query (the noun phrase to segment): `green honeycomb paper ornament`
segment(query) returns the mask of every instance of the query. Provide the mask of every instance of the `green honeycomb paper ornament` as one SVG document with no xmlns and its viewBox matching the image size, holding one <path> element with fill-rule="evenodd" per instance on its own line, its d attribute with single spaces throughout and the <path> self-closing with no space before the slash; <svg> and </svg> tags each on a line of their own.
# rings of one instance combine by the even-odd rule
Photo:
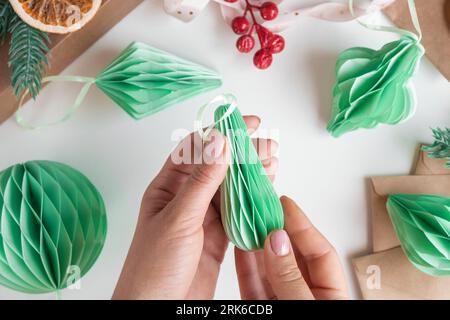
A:
<svg viewBox="0 0 450 320">
<path fill-rule="evenodd" d="M 327 129 L 335 138 L 347 133 L 362 128 L 373 128 L 380 124 L 397 124 L 407 120 L 415 113 L 417 103 L 416 100 L 415 89 L 411 80 L 417 70 L 425 51 L 420 42 L 421 38 L 420 28 L 413 0 L 408 0 L 411 16 L 419 36 L 411 32 L 391 27 L 384 27 L 372 26 L 362 23 L 366 27 L 377 30 L 395 32 L 402 35 L 401 39 L 388 43 L 378 50 L 360 47 L 351 48 L 341 53 L 336 64 L 336 83 L 333 90 L 332 113 Z"/>
<path fill-rule="evenodd" d="M 283 229 L 284 223 L 283 210 L 278 196 L 274 189 L 270 180 L 267 176 L 253 144 L 247 132 L 247 127 L 237 107 L 231 114 L 227 115 L 230 104 L 225 104 L 216 109 L 215 114 L 216 128 L 228 138 L 232 157 L 230 166 L 225 179 L 221 187 L 221 213 L 224 229 L 229 239 L 239 248 L 246 251 L 255 250 L 263 248 L 265 240 L 270 232 L 275 229 Z"/>
<path fill-rule="evenodd" d="M 328 130 L 333 136 L 338 137 L 348 132 L 363 128 L 372 128 L 381 123 L 388 124 L 397 124 L 408 119 L 414 114 L 416 107 L 416 99 L 411 80 L 424 53 L 423 47 L 415 40 L 405 36 L 400 40 L 389 43 L 377 51 L 367 48 L 352 48 L 342 53 L 337 62 L 336 71 L 337 81 L 333 93 L 333 110 L 331 120 L 328 126 Z"/>
<path fill-rule="evenodd" d="M 51 125 L 57 124 L 70 118 L 83 102 L 91 86 L 94 85 L 116 103 L 128 114 L 135 119 L 140 119 L 158 112 L 194 96 L 217 88 L 222 85 L 221 77 L 217 72 L 169 53 L 139 42 L 133 42 L 108 66 L 94 78 L 77 76 L 53 76 L 44 78 L 42 82 L 52 82 L 63 81 L 85 83 L 74 103 L 62 118 L 54 122 L 37 126 L 26 121 L 22 115 L 22 107 L 16 114 L 16 120 L 22 127 L 34 129 Z M 23 95 L 20 104 L 22 105 L 25 95 Z"/>
<path fill-rule="evenodd" d="M 138 42 L 134 42 L 96 78 L 96 86 L 112 99 L 130 115 L 134 118 L 139 119 L 157 112 L 167 107 L 201 93 L 220 87 L 222 83 L 220 75 L 216 72 L 200 65 L 188 61 L 163 51 Z"/>
<path fill-rule="evenodd" d="M 107 224 L 105 206 L 101 196 L 95 187 L 84 175 L 67 165 L 48 161 L 31 161 L 26 163 L 14 165 L 0 173 L 0 284 L 14 290 L 36 294 L 60 291 L 73 283 L 71 277 L 75 275 L 83 276 L 89 271 L 101 253 L 106 238 Z"/>
<path fill-rule="evenodd" d="M 450 276 L 450 197 L 431 195 L 399 194 L 393 194 L 388 197 L 387 208 L 398 238 L 405 253 L 413 265 L 420 270 L 432 276 Z"/>
</svg>

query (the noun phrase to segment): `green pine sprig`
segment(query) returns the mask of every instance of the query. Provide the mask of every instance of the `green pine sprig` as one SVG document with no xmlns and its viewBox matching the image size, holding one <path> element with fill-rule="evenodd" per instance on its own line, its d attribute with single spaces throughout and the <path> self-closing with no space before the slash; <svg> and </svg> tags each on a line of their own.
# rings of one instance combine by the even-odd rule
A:
<svg viewBox="0 0 450 320">
<path fill-rule="evenodd" d="M 34 99 L 42 88 L 42 79 L 45 72 L 45 66 L 49 64 L 46 55 L 49 51 L 48 43 L 50 42 L 48 34 L 32 27 L 26 24 L 18 15 L 14 14 L 10 21 L 8 30 L 11 34 L 11 38 L 9 52 L 9 64 L 11 71 L 11 84 L 15 94 L 18 98 L 27 89 Z"/>
<path fill-rule="evenodd" d="M 436 128 L 432 130 L 434 139 L 435 139 L 434 143 L 430 146 L 424 146 L 423 149 L 424 151 L 428 152 L 428 156 L 431 158 L 447 159 L 446 167 L 450 169 L 450 129 L 448 128 L 442 129 Z"/>
<path fill-rule="evenodd" d="M 0 45 L 2 45 L 3 44 L 8 33 L 8 29 L 9 23 L 14 14 L 12 9 L 8 1 L 6 0 L 0 0 Z"/>
</svg>

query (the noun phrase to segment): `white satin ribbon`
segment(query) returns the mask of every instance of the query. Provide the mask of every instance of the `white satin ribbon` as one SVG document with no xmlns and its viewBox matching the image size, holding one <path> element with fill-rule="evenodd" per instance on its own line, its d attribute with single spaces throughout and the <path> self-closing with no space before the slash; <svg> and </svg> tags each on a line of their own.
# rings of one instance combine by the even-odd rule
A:
<svg viewBox="0 0 450 320">
<path fill-rule="evenodd" d="M 217 124 L 223 120 L 228 117 L 233 113 L 237 106 L 237 101 L 235 96 L 231 94 L 224 94 L 216 97 L 208 103 L 199 108 L 194 125 L 195 130 L 204 141 L 208 141 L 211 132 Z M 219 120 L 215 121 L 205 129 L 203 124 L 205 115 L 207 111 L 212 109 L 214 113 L 214 110 L 224 105 L 229 105 L 227 110 Z"/>
<path fill-rule="evenodd" d="M 358 17 L 382 10 L 396 0 L 361 0 L 355 1 L 354 10 L 354 17 L 349 10 L 347 1 L 316 1 L 319 3 L 311 5 L 294 7 L 291 3 L 288 9 L 283 9 L 283 0 L 271 0 L 280 6 L 280 13 L 278 18 L 272 21 L 267 21 L 262 24 L 273 32 L 280 32 L 296 24 L 303 17 L 311 17 L 323 20 L 338 22 L 353 20 Z M 207 5 L 211 1 L 215 2 L 220 5 L 223 17 L 230 24 L 233 18 L 244 13 L 246 0 L 242 0 L 232 3 L 222 0 L 164 0 L 164 7 L 167 13 L 174 16 L 183 21 L 188 22 L 193 20 Z M 252 0 L 252 4 L 259 5 L 267 0 Z"/>
<path fill-rule="evenodd" d="M 196 18 L 201 11 L 206 7 L 210 0 L 164 0 L 164 8 L 167 13 L 185 22 L 189 22 Z"/>
</svg>

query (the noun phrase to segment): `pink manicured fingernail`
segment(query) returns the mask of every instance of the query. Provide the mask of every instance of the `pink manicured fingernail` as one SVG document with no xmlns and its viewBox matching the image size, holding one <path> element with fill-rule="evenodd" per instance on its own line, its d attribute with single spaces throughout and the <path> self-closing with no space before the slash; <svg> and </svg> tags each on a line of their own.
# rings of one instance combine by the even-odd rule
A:
<svg viewBox="0 0 450 320">
<path fill-rule="evenodd" d="M 271 248 L 274 253 L 278 256 L 285 256 L 289 254 L 290 246 L 290 241 L 286 231 L 282 230 L 278 230 L 274 232 L 273 232 L 270 239 Z"/>
<path fill-rule="evenodd" d="M 223 152 L 224 147 L 225 143 L 224 136 L 216 130 L 212 130 L 208 137 L 210 140 L 205 144 L 204 149 L 204 153 L 207 158 L 212 159 L 216 159 L 220 158 Z"/>
</svg>

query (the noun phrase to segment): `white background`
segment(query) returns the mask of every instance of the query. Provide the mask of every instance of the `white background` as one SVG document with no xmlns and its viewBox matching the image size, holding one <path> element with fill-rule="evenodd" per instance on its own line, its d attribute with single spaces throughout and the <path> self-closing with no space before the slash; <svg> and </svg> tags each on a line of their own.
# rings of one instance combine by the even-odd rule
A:
<svg viewBox="0 0 450 320">
<path fill-rule="evenodd" d="M 92 89 L 83 105 L 70 121 L 47 129 L 31 131 L 21 128 L 11 119 L 0 126 L 0 168 L 30 160 L 43 159 L 64 162 L 85 173 L 103 194 L 108 209 L 109 231 L 104 251 L 93 268 L 82 280 L 82 290 L 63 290 L 62 297 L 66 299 L 110 299 L 131 240 L 143 191 L 158 171 L 174 145 L 170 134 L 177 128 L 191 129 L 198 108 L 219 93 L 230 92 L 236 94 L 242 113 L 260 115 L 264 129 L 279 130 L 280 164 L 276 187 L 280 194 L 286 194 L 297 200 L 315 224 L 337 248 L 345 267 L 353 297 L 360 297 L 350 263 L 350 258 L 371 252 L 367 176 L 409 174 L 418 142 L 431 142 L 430 126 L 450 126 L 450 93 L 448 83 L 427 59 L 423 60 L 420 70 L 414 80 L 420 105 L 415 117 L 406 123 L 393 127 L 381 126 L 373 130 L 361 130 L 335 140 L 324 130 L 330 114 L 331 91 L 334 81 L 334 64 L 339 52 L 353 46 L 366 46 L 377 48 L 397 36 L 366 30 L 355 22 L 337 24 L 305 18 L 295 27 L 285 32 L 287 47 L 284 53 L 277 57 L 269 70 L 262 72 L 253 67 L 251 55 L 238 54 L 234 46 L 236 37 L 222 19 L 217 6 L 212 4 L 192 23 L 186 24 L 164 14 L 160 1 L 148 0 L 128 16 L 69 67 L 64 73 L 93 76 L 133 40 L 138 40 L 216 69 L 222 74 L 225 82 L 221 89 L 197 97 L 140 121 L 133 120 L 97 89 Z M 45 89 L 33 107 L 40 114 L 36 121 L 55 118 L 73 101 L 79 87 L 73 84 L 56 84 Z M 232 250 L 229 250 L 220 275 L 216 298 L 239 299 Z M 0 299 L 55 299 L 54 295 L 31 296 L 0 288 Z"/>
</svg>

